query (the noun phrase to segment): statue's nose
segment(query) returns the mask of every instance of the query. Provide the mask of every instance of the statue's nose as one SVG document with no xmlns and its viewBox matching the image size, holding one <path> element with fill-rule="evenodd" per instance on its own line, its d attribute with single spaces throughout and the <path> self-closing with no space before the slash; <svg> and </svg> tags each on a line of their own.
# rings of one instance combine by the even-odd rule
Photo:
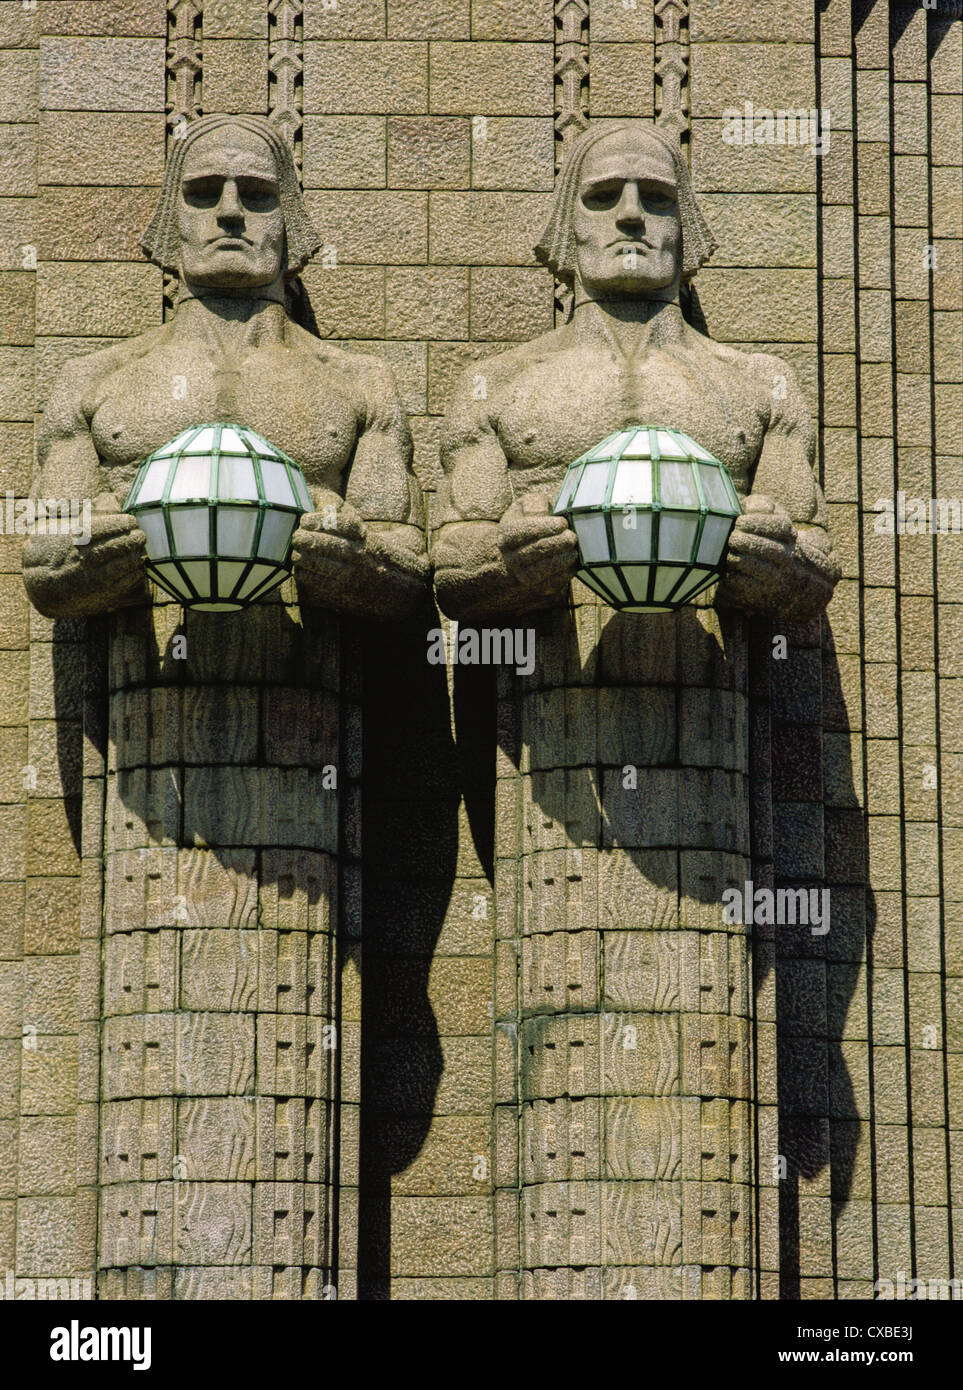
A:
<svg viewBox="0 0 963 1390">
<path fill-rule="evenodd" d="M 644 222 L 644 211 L 638 188 L 635 182 L 626 180 L 617 209 L 617 217 L 619 221 Z"/>
<path fill-rule="evenodd" d="M 235 220 L 243 217 L 243 210 L 238 194 L 237 186 L 233 180 L 227 179 L 224 184 L 217 211 L 219 217 L 223 219 Z"/>
</svg>

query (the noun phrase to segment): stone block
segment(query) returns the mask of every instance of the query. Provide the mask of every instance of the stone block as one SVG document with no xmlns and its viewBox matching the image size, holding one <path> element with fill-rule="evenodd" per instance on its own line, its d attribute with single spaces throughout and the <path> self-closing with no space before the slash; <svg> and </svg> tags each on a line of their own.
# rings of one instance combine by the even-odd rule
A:
<svg viewBox="0 0 963 1390">
<path fill-rule="evenodd" d="M 385 299 L 385 273 L 382 267 L 346 265 L 329 270 L 317 265 L 307 267 L 303 277 L 310 296 L 320 335 L 324 337 L 340 336 L 346 332 L 353 338 L 382 337 L 384 333 Z"/>
<path fill-rule="evenodd" d="M 119 263 L 60 262 L 40 265 L 37 275 L 37 321 L 41 328 L 59 327 L 69 333 L 98 333 L 121 336 L 143 331 L 161 322 L 161 272 L 157 267 Z"/>
<path fill-rule="evenodd" d="M 704 194 L 700 199 L 700 205 L 719 245 L 713 256 L 713 266 L 815 267 L 816 263 L 816 204 L 813 198 L 800 195 L 754 195 L 742 193 L 724 194 Z"/>
<path fill-rule="evenodd" d="M 811 147 L 755 144 L 738 147 L 722 140 L 723 123 L 719 118 L 696 119 L 692 123 L 691 137 L 693 182 L 697 192 L 735 193 L 788 192 L 816 192 L 816 163 Z M 834 133 L 828 154 L 823 158 L 824 180 L 824 197 L 828 191 L 825 186 L 826 171 L 842 138 Z M 846 198 L 829 196 L 827 202 L 844 202 Z"/>
<path fill-rule="evenodd" d="M 73 1115 L 77 1104 L 77 1040 L 69 1037 L 42 1037 L 35 1038 L 36 1048 L 27 1048 L 17 1043 L 18 1051 L 22 1048 L 21 1071 L 21 1114 L 26 1115 Z"/>
<path fill-rule="evenodd" d="M 812 41 L 813 19 L 805 10 L 801 11 L 791 0 L 778 0 L 773 5 L 759 0 L 694 0 L 690 7 L 689 27 L 691 41 L 739 41 L 744 42 L 764 40 L 772 42 L 807 43 Z M 619 0 L 608 0 L 609 8 L 614 8 Z"/>
<path fill-rule="evenodd" d="M 922 83 L 895 83 L 892 90 L 893 154 L 926 154 L 928 130 L 926 85 Z M 882 130 L 883 102 L 883 87 L 888 75 L 884 72 L 875 74 L 864 74 L 867 84 L 873 86 L 872 95 L 876 110 L 870 117 L 880 130 L 876 138 L 888 139 L 888 119 L 885 135 Z"/>
<path fill-rule="evenodd" d="M 35 49 L 0 49 L 0 122 L 21 123 L 36 121 L 38 112 L 38 55 Z"/>
<path fill-rule="evenodd" d="M 591 75 L 591 104 L 593 117 L 630 116 L 647 117 L 654 114 L 652 86 L 641 78 L 641 74 L 650 71 L 653 63 L 653 50 L 651 45 L 637 42 L 615 43 L 592 41 L 589 47 L 588 59 Z"/>
<path fill-rule="evenodd" d="M 19 346 L 30 345 L 33 340 L 35 317 L 35 297 L 36 275 L 32 272 L 0 272 L 0 341 L 6 345 Z"/>
<path fill-rule="evenodd" d="M 73 1116 L 24 1116 L 20 1126 L 19 1157 L 19 1191 L 24 1195 L 68 1194 L 76 1190 L 77 1182 L 77 1124 Z"/>
<path fill-rule="evenodd" d="M 482 125 L 476 117 L 472 124 L 471 161 L 471 187 L 479 189 L 551 190 L 554 182 L 554 137 L 553 122 L 547 117 L 486 117 Z"/>
<path fill-rule="evenodd" d="M 41 106 L 44 111 L 95 111 L 163 112 L 165 100 L 165 40 L 160 38 L 76 37 L 41 37 L 39 78 Z"/>
<path fill-rule="evenodd" d="M 305 187 L 345 189 L 384 188 L 386 180 L 386 121 L 382 115 L 356 116 L 310 116 L 305 118 L 303 129 L 303 167 Z M 392 178 L 392 187 L 409 186 Z"/>
<path fill-rule="evenodd" d="M 441 42 L 433 44 L 431 52 L 429 110 L 437 114 L 548 115 L 553 111 L 553 46 L 547 43 L 505 43 L 476 41 L 469 45 Z"/>
<path fill-rule="evenodd" d="M 34 476 L 34 429 L 30 423 L 0 423 L 0 493 L 10 492 L 19 497 L 25 497 L 30 491 Z"/>
<path fill-rule="evenodd" d="M 204 40 L 229 38 L 258 39 L 266 40 L 268 35 L 268 13 L 261 0 L 205 0 L 203 16 Z M 205 50 L 205 78 L 206 74 L 206 54 Z"/>
<path fill-rule="evenodd" d="M 431 40 L 466 39 L 471 38 L 471 0 L 450 0 L 444 7 L 440 7 L 432 0 L 387 0 L 387 35 L 389 39 L 427 39 Z"/>
<path fill-rule="evenodd" d="M 434 267 L 423 268 L 409 267 L 396 269 L 389 268 L 386 274 L 386 336 L 396 338 L 448 339 L 468 336 L 469 285 L 467 269 Z"/>
<path fill-rule="evenodd" d="M 813 54 L 809 45 L 781 41 L 777 43 L 742 42 L 738 44 L 719 42 L 691 45 L 691 90 L 693 94 L 693 115 L 698 118 L 721 117 L 725 109 L 734 107 L 742 111 L 746 101 L 751 101 L 756 109 L 808 109 L 813 105 L 814 87 Z M 812 151 L 805 150 L 807 157 L 812 161 Z"/>
<path fill-rule="evenodd" d="M 38 174 L 41 184 L 58 184 L 142 186 L 160 184 L 163 172 L 165 144 L 165 119 L 163 113 L 145 114 L 134 112 L 122 114 L 93 110 L 81 112 L 42 111 L 40 116 Z"/>
<path fill-rule="evenodd" d="M 66 1263 L 72 1270 L 76 1225 L 76 1204 L 73 1196 L 45 1196 L 41 1197 L 21 1197 L 18 1202 L 17 1243 L 17 1272 L 21 1277 L 62 1276 Z"/>
<path fill-rule="evenodd" d="M 0 347 L 0 419 L 7 421 L 25 421 L 32 418 L 34 401 L 34 364 L 32 351 L 26 347 Z"/>
<path fill-rule="evenodd" d="M 11 124 L 0 127 L 0 196 L 32 196 L 36 194 L 37 180 L 37 126 L 33 124 Z"/>
<path fill-rule="evenodd" d="M 304 23 L 304 39 L 371 39 L 384 38 L 386 31 L 386 0 L 352 0 L 351 4 L 325 5 L 322 0 L 311 0 L 305 8 Z"/>
<path fill-rule="evenodd" d="M 219 112 L 241 112 L 266 115 L 268 108 L 268 50 L 266 41 L 239 39 L 209 39 L 205 33 L 203 53 L 203 76 L 205 108 Z"/>
<path fill-rule="evenodd" d="M 370 264 L 373 253 L 377 252 L 378 264 L 423 264 L 427 259 L 427 224 L 428 196 L 425 192 L 407 191 L 371 192 L 364 191 L 341 191 L 329 193 L 307 192 L 305 202 L 324 239 L 326 249 L 331 246 L 336 254 L 338 267 L 351 263 Z M 316 274 L 324 269 L 322 252 L 309 269 Z M 383 336 L 381 332 L 355 335 L 342 332 L 339 336 Z M 391 235 L 386 239 L 382 233 L 385 226 L 391 226 Z"/>
<path fill-rule="evenodd" d="M 474 192 L 470 193 L 438 192 L 430 195 L 429 232 L 433 262 L 440 264 L 483 265 L 534 265 L 533 247 L 541 234 L 549 213 L 550 199 L 548 193 L 518 193 Z"/>
<path fill-rule="evenodd" d="M 710 268 L 703 269 L 699 277 L 699 297 L 711 335 L 720 340 L 766 341 L 775 338 L 788 342 L 816 342 L 818 329 L 815 272 L 804 270 L 778 270 L 756 271 Z"/>
<path fill-rule="evenodd" d="M 23 965 L 23 988 L 22 1015 L 24 1027 L 34 1028 L 41 1035 L 72 1034 L 77 1028 L 77 968 L 75 959 L 54 956 L 49 958 L 29 958 Z"/>
<path fill-rule="evenodd" d="M 392 1202 L 391 1270 L 393 1276 L 404 1275 L 415 1277 L 448 1276 L 482 1276 L 493 1274 L 493 1234 L 490 1202 L 484 1197 L 399 1197 Z"/>
<path fill-rule="evenodd" d="M 113 0 L 107 9 L 97 0 L 40 0 L 38 11 L 42 35 L 127 36 L 157 37 L 166 33 L 166 9 L 164 0 Z M 251 3 L 251 0 L 208 0 L 208 9 L 217 5 Z"/>
<path fill-rule="evenodd" d="M 489 339 L 526 341 L 553 328 L 554 302 L 551 278 L 542 270 L 476 267 L 471 270 L 471 338 L 476 341 Z"/>
<path fill-rule="evenodd" d="M 416 113 L 426 110 L 428 98 L 428 44 L 419 42 L 309 42 L 304 43 L 304 111 L 309 114 L 375 114 Z"/>
</svg>

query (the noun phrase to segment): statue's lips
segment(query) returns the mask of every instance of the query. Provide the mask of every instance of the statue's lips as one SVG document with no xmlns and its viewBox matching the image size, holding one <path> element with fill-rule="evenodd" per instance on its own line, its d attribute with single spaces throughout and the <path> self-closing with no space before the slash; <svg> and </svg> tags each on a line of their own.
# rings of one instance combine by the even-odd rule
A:
<svg viewBox="0 0 963 1390">
<path fill-rule="evenodd" d="M 223 249 L 225 250 L 246 249 L 254 244 L 248 240 L 241 238 L 235 238 L 224 237 L 211 240 L 206 244 L 213 249 Z"/>
</svg>

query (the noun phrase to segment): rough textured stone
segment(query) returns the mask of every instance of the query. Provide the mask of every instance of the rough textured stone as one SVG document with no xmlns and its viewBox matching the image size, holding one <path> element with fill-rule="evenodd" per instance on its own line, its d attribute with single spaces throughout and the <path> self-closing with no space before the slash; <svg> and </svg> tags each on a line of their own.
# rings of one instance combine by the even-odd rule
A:
<svg viewBox="0 0 963 1390">
<path fill-rule="evenodd" d="M 304 108 L 307 113 L 351 114 L 358 113 L 416 113 L 426 110 L 428 93 L 428 61 L 427 44 L 410 42 L 356 42 L 346 43 L 306 42 L 304 46 Z"/>
<path fill-rule="evenodd" d="M 51 37 L 40 39 L 40 98 L 43 109 L 51 111 L 117 111 L 146 112 L 163 110 L 165 46 L 161 38 L 112 38 Z"/>
<path fill-rule="evenodd" d="M 469 46 L 440 42 L 432 45 L 430 75 L 430 111 L 441 114 L 477 114 L 479 110 L 492 115 L 526 115 L 547 113 L 552 107 L 552 48 L 549 44 L 491 43 L 476 41 Z"/>
</svg>

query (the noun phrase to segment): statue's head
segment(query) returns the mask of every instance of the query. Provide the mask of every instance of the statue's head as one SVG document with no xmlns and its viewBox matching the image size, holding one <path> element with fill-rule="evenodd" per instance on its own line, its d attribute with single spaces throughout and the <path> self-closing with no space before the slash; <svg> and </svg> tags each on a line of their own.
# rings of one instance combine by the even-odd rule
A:
<svg viewBox="0 0 963 1390">
<path fill-rule="evenodd" d="M 141 244 L 152 261 L 181 278 L 189 290 L 234 295 L 280 293 L 285 282 L 295 277 L 322 243 L 304 207 L 290 150 L 280 133 L 263 117 L 210 115 L 192 122 L 172 143 L 159 202 Z"/>
<path fill-rule="evenodd" d="M 612 119 L 595 122 L 573 142 L 558 177 L 550 221 L 534 253 L 566 285 L 580 285 L 589 298 L 624 297 L 673 298 L 680 282 L 687 282 L 710 255 L 715 244 L 695 199 L 686 161 L 677 140 L 648 121 Z"/>
</svg>

